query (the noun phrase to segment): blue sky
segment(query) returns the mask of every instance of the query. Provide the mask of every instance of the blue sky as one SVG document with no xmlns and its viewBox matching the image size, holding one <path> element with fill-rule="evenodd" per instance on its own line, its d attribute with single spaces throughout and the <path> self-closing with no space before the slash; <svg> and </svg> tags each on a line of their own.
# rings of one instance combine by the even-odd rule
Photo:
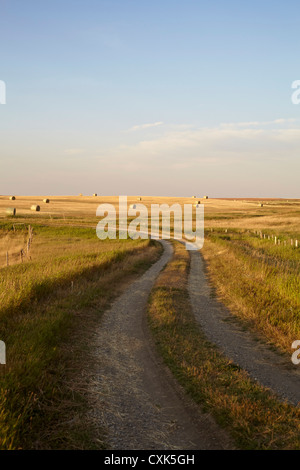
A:
<svg viewBox="0 0 300 470">
<path fill-rule="evenodd" d="M 183 196 L 208 194 L 212 197 L 299 197 L 300 106 L 291 103 L 292 81 L 300 79 L 299 58 L 300 5 L 297 1 L 195 1 L 66 0 L 46 2 L 35 0 L 0 0 L 0 80 L 5 81 L 7 89 L 6 105 L 0 105 L 0 194 L 116 194 L 131 194 Z"/>
</svg>

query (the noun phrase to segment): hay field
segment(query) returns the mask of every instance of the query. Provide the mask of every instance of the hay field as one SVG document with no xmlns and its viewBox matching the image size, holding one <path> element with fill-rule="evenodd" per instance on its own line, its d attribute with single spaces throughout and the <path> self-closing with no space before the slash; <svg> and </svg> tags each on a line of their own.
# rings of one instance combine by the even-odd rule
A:
<svg viewBox="0 0 300 470">
<path fill-rule="evenodd" d="M 300 229 L 300 199 L 256 199 L 252 198 L 244 199 L 205 199 L 200 195 L 188 197 L 151 197 L 137 196 L 127 196 L 128 206 L 137 203 L 142 203 L 150 210 L 151 204 L 191 204 L 198 200 L 205 206 L 205 211 L 207 226 L 234 226 L 242 228 L 275 228 L 282 225 L 286 228 Z M 118 214 L 118 196 L 50 196 L 46 195 L 38 196 L 16 196 L 16 201 L 11 201 L 8 196 L 0 196 L 0 220 L 9 218 L 5 213 L 6 208 L 14 207 L 18 210 L 15 219 L 33 218 L 37 221 L 48 219 L 53 220 L 73 218 L 84 221 L 96 219 L 96 210 L 99 204 L 106 203 L 115 205 Z M 41 209 L 39 213 L 31 212 L 30 207 L 35 204 L 40 205 Z M 48 196 L 50 200 L 49 204 L 42 202 Z M 263 202 L 263 207 L 258 206 Z"/>
<path fill-rule="evenodd" d="M 96 227 L 97 223 L 100 219 L 96 217 L 96 209 L 102 203 L 115 205 L 117 216 L 119 212 L 119 198 L 115 196 L 52 196 L 47 195 L 35 196 L 17 196 L 12 202 L 9 195 L 0 197 L 0 223 L 8 223 L 16 232 L 4 236 L 0 234 L 0 268 L 7 265 L 6 253 L 9 253 L 9 264 L 21 262 L 20 251 L 26 247 L 26 236 L 18 234 L 18 224 L 45 224 L 49 226 L 63 225 Z M 300 231 L 300 200 L 268 199 L 205 199 L 199 194 L 195 197 L 160 197 L 128 196 L 127 200 L 128 208 L 133 204 L 141 203 L 147 207 L 149 215 L 149 229 L 150 227 L 150 214 L 151 204 L 180 204 L 183 208 L 183 204 L 193 204 L 199 200 L 204 204 L 205 212 L 205 229 L 270 230 L 274 235 L 289 234 L 296 238 Z M 5 209 L 15 207 L 18 213 L 13 217 L 6 214 Z M 40 212 L 31 211 L 30 206 L 40 204 Z M 43 202 L 45 198 L 50 198 L 50 203 Z M 262 202 L 263 207 L 259 207 Z"/>
</svg>

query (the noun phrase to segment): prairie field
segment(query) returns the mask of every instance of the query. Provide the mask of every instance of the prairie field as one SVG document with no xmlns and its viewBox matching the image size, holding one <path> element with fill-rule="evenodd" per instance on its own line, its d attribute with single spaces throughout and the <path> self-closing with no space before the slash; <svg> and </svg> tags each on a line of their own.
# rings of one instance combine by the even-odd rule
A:
<svg viewBox="0 0 300 470">
<path fill-rule="evenodd" d="M 86 406 L 84 394 L 77 384 L 75 369 L 84 366 L 83 353 L 89 354 L 87 345 L 90 332 L 112 300 L 135 278 L 139 276 L 158 259 L 162 250 L 160 244 L 149 240 L 98 240 L 95 229 L 97 224 L 96 209 L 100 203 L 114 204 L 118 214 L 118 200 L 117 196 L 17 196 L 13 202 L 7 196 L 0 196 L 0 337 L 7 345 L 7 365 L 0 365 L 0 449 L 34 448 L 100 448 L 91 438 L 81 413 Z M 300 338 L 300 200 L 266 199 L 205 199 L 200 196 L 183 198 L 130 196 L 127 205 L 139 202 L 147 207 L 150 215 L 151 204 L 192 204 L 197 198 L 205 207 L 205 240 L 202 252 L 206 265 L 207 273 L 217 295 L 239 320 L 284 354 L 290 354 L 292 342 Z M 184 277 L 180 270 L 188 270 L 189 264 L 186 260 L 173 269 L 171 277 L 168 271 L 162 273 L 161 283 L 168 281 L 169 288 L 184 290 Z M 16 216 L 7 216 L 5 210 L 12 207 L 16 208 Z M 40 212 L 34 212 L 29 209 L 34 204 L 40 204 Z M 50 203 L 42 203 L 44 197 L 49 197 Z M 75 415 L 75 420 L 70 423 L 69 414 Z M 246 442 L 239 433 L 239 443 Z M 220 417 L 222 405 L 218 403 Z M 295 442 L 293 435 L 289 441 Z M 277 417 L 281 410 L 276 409 Z"/>
<path fill-rule="evenodd" d="M 234 313 L 247 321 L 249 325 L 261 332 L 282 350 L 289 351 L 291 343 L 300 333 L 299 301 L 300 243 L 300 200 L 268 199 L 205 199 L 199 195 L 186 198 L 127 196 L 128 206 L 138 203 L 144 204 L 148 210 L 150 227 L 151 204 L 181 205 L 194 203 L 199 200 L 204 205 L 205 217 L 205 240 L 202 253 L 207 263 L 207 269 L 222 300 L 229 305 Z M 82 244 L 81 238 L 85 236 L 85 249 L 94 249 L 98 245 L 94 230 L 99 220 L 96 216 L 96 208 L 102 203 L 115 205 L 117 217 L 119 213 L 118 196 L 63 196 L 18 197 L 13 202 L 6 196 L 0 196 L 0 221 L 2 228 L 0 243 L 0 266 L 4 267 L 8 264 L 27 263 L 26 246 L 28 224 L 36 227 L 29 258 L 32 262 L 52 257 L 52 250 L 56 255 L 74 256 L 81 251 Z M 46 237 L 43 235 L 51 227 L 69 227 L 73 237 L 64 236 L 62 244 L 55 235 Z M 4 210 L 9 207 L 14 207 L 18 210 L 15 217 L 7 217 Z M 30 207 L 34 204 L 40 204 L 41 212 L 31 212 Z M 89 240 L 83 229 L 91 227 Z M 51 200 L 48 205 L 42 201 L 47 197 Z M 22 248 L 24 252 L 23 260 L 20 254 Z"/>
</svg>

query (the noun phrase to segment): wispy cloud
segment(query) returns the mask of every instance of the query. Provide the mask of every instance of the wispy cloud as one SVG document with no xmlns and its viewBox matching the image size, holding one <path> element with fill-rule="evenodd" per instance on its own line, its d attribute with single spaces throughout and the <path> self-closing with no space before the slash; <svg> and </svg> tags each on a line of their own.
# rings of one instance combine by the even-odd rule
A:
<svg viewBox="0 0 300 470">
<path fill-rule="evenodd" d="M 135 143 L 121 145 L 110 149 L 108 153 L 118 161 L 126 163 L 127 169 L 130 162 L 135 167 L 146 171 L 149 165 L 157 164 L 161 167 L 172 168 L 186 167 L 193 171 L 204 165 L 211 167 L 218 165 L 232 165 L 253 162 L 260 162 L 262 166 L 275 159 L 285 162 L 298 159 L 300 140 L 300 128 L 294 124 L 295 119 L 277 119 L 269 122 L 258 122 L 222 124 L 218 126 L 197 128 L 193 126 L 180 128 L 176 126 L 165 126 L 161 135 L 152 138 L 142 139 L 137 138 Z M 160 124 L 158 123 L 140 126 L 134 126 L 133 130 L 137 130 L 145 126 L 148 127 Z"/>
<path fill-rule="evenodd" d="M 281 118 L 278 119 L 270 121 L 251 121 L 247 122 L 231 123 L 223 123 L 222 122 L 221 127 L 238 127 L 236 128 L 243 127 L 263 127 L 273 125 L 288 125 L 297 121 L 297 119 L 291 118 L 287 119 Z"/>
<path fill-rule="evenodd" d="M 153 127 L 161 126 L 163 123 L 162 121 L 158 121 L 158 122 L 144 124 L 138 125 L 136 125 L 129 129 L 128 132 L 135 131 L 136 131 Z"/>
<path fill-rule="evenodd" d="M 217 196 L 246 195 L 260 197 L 264 196 L 299 197 L 299 184 L 298 177 L 300 169 L 299 153 L 300 143 L 300 126 L 292 119 L 275 119 L 267 125 L 263 122 L 251 123 L 238 123 L 205 127 L 187 126 L 166 124 L 156 132 L 135 132 L 130 139 L 124 139 L 122 144 L 93 151 L 93 155 L 86 149 L 87 156 L 72 157 L 72 163 L 78 163 L 77 172 L 81 171 L 80 175 L 86 174 L 86 179 L 95 178 L 95 184 L 97 175 L 106 175 L 102 183 L 104 191 L 114 191 L 119 193 L 128 191 L 152 194 L 189 194 L 192 188 Z M 68 155 L 75 155 L 84 149 L 67 149 Z M 85 164 L 88 160 L 90 167 Z"/>
</svg>

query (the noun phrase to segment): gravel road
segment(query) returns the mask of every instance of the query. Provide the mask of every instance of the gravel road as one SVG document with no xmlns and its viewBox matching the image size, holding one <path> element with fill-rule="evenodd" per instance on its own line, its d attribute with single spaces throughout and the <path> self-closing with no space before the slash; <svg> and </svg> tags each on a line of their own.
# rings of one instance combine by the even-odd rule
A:
<svg viewBox="0 0 300 470">
<path fill-rule="evenodd" d="M 200 252 L 191 251 L 191 265 L 189 281 L 189 293 L 194 313 L 208 339 L 217 345 L 225 355 L 247 371 L 250 376 L 271 390 L 281 398 L 296 406 L 300 400 L 300 366 L 293 365 L 290 358 L 275 352 L 262 342 L 254 338 L 253 334 L 243 329 L 230 312 L 216 299 L 212 297 L 212 290 L 209 284 L 205 270 L 205 265 Z M 291 356 L 293 351 L 291 348 Z"/>
<path fill-rule="evenodd" d="M 170 244 L 163 242 L 165 250 L 162 256 L 141 278 L 134 282 L 130 286 L 113 304 L 110 310 L 106 311 L 98 331 L 95 332 L 97 345 L 95 356 L 98 372 L 93 385 L 93 394 L 98 397 L 94 404 L 93 417 L 107 432 L 107 442 L 110 449 L 130 450 L 175 449 L 225 449 L 233 447 L 226 433 L 218 427 L 210 415 L 200 413 L 198 407 L 189 401 L 157 355 L 147 328 L 146 315 L 147 301 L 155 280 L 164 265 L 171 259 L 172 249 Z"/>
</svg>

